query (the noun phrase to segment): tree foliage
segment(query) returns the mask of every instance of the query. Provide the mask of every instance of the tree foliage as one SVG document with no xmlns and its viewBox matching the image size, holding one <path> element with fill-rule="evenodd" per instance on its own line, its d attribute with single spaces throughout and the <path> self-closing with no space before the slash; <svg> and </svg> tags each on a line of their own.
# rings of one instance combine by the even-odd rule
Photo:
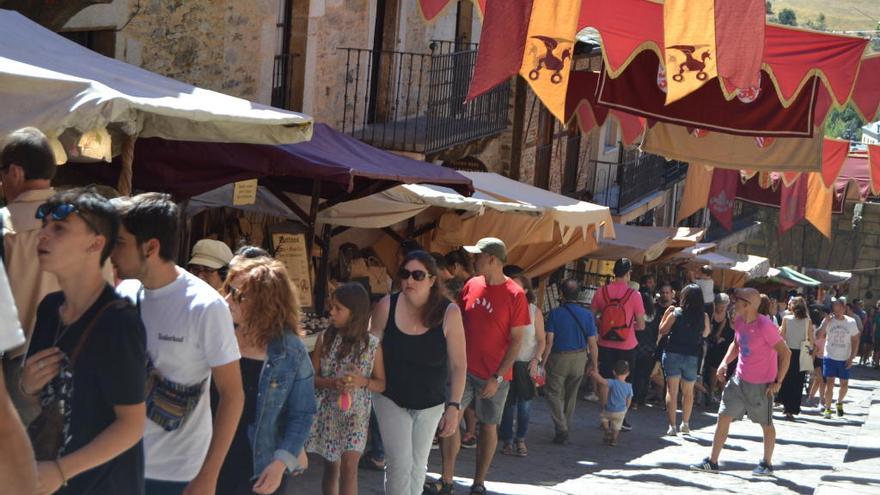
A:
<svg viewBox="0 0 880 495">
<path fill-rule="evenodd" d="M 866 124 L 851 105 L 847 105 L 844 109 L 833 109 L 826 120 L 825 125 L 825 137 L 834 138 L 846 139 L 852 141 L 857 141 L 861 139 L 861 127 Z"/>
<path fill-rule="evenodd" d="M 777 22 L 782 25 L 797 26 L 797 18 L 796 14 L 792 9 L 788 8 L 783 8 L 779 13 L 777 17 Z"/>
</svg>

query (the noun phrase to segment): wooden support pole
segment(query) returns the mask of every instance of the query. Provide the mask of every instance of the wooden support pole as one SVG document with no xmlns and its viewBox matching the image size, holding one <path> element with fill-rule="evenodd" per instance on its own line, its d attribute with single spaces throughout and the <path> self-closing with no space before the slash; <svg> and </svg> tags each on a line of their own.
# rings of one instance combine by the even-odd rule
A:
<svg viewBox="0 0 880 495">
<path fill-rule="evenodd" d="M 121 169 L 119 179 L 116 187 L 119 193 L 123 196 L 130 196 L 132 193 L 133 167 L 134 151 L 136 136 L 124 135 L 122 143 L 121 160 Z"/>
</svg>

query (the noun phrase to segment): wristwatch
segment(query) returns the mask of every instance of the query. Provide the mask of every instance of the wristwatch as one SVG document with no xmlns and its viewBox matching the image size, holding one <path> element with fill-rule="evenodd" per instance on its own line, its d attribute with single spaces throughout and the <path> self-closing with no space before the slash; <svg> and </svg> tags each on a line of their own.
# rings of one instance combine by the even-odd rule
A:
<svg viewBox="0 0 880 495">
<path fill-rule="evenodd" d="M 496 383 L 500 385 L 504 380 L 503 376 L 501 376 L 496 373 L 491 376 L 495 379 Z"/>
</svg>

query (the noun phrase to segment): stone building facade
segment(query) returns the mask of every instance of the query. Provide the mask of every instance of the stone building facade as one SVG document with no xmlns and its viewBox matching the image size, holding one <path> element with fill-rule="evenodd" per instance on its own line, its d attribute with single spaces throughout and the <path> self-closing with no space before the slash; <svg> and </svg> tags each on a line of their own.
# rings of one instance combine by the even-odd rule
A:
<svg viewBox="0 0 880 495">
<path fill-rule="evenodd" d="M 762 222 L 761 229 L 736 248 L 741 252 L 768 257 L 772 266 L 792 265 L 844 271 L 870 269 L 880 267 L 880 203 L 864 203 L 861 208 L 861 218 L 854 226 L 853 219 L 856 203 L 847 201 L 843 213 L 832 215 L 832 237 L 830 241 L 804 220 L 783 235 L 778 234 L 779 210 L 743 203 L 743 212 Z M 861 297 L 873 301 L 880 298 L 880 270 L 855 271 L 849 285 L 849 297 Z"/>
</svg>

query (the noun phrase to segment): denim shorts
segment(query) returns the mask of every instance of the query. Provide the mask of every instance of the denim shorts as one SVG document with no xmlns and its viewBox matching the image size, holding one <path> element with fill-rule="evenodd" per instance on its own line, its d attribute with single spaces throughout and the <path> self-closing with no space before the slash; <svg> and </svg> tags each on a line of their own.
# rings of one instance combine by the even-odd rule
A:
<svg viewBox="0 0 880 495">
<path fill-rule="evenodd" d="M 846 361 L 839 361 L 825 357 L 823 360 L 823 378 L 838 378 L 842 380 L 848 380 L 850 377 L 850 369 L 846 368 Z"/>
<path fill-rule="evenodd" d="M 674 378 L 680 376 L 683 381 L 690 382 L 696 381 L 698 374 L 699 357 L 669 352 L 664 352 L 662 359 L 662 364 L 666 378 Z"/>
</svg>

